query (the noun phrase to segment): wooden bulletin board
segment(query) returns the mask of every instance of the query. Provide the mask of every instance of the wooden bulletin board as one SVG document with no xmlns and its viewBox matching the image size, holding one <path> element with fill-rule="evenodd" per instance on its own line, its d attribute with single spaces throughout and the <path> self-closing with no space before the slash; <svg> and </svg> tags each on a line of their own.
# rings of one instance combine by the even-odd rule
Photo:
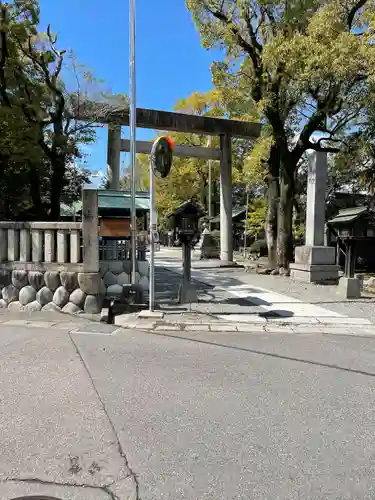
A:
<svg viewBox="0 0 375 500">
<path fill-rule="evenodd" d="M 130 228 L 130 218 L 120 218 L 112 219 L 108 218 L 104 218 L 100 220 L 100 233 L 99 233 L 101 237 L 122 238 L 130 237 L 131 233 Z"/>
</svg>

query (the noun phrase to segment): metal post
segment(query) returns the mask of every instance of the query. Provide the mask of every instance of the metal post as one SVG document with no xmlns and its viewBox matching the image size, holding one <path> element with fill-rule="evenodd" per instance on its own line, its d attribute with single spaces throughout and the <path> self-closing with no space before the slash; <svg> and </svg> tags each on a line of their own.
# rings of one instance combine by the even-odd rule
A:
<svg viewBox="0 0 375 500">
<path fill-rule="evenodd" d="M 185 286 L 186 286 L 190 283 L 191 279 L 191 248 L 189 244 L 184 242 L 182 250 L 183 256 L 183 281 Z"/>
<path fill-rule="evenodd" d="M 153 160 L 151 155 L 150 159 L 149 170 L 150 192 L 150 256 L 149 289 L 149 309 L 151 312 L 154 311 L 155 303 L 155 243 L 154 238 L 156 229 L 156 225 L 155 196 L 155 179 L 153 169 Z"/>
<path fill-rule="evenodd" d="M 244 240 L 244 256 L 246 259 L 246 254 L 247 238 L 248 220 L 248 208 L 249 198 L 248 185 L 246 185 L 246 204 L 245 221 Z"/>
<path fill-rule="evenodd" d="M 129 48 L 130 52 L 129 56 L 130 94 L 130 108 L 129 112 L 130 120 L 130 148 L 132 172 L 131 181 L 131 240 L 132 262 L 132 272 L 131 281 L 134 285 L 136 281 L 136 251 L 137 231 L 136 208 L 135 198 L 136 192 L 136 68 L 135 55 L 136 33 L 136 0 L 130 0 L 129 7 Z"/>
<path fill-rule="evenodd" d="M 208 162 L 208 209 L 209 225 L 209 229 L 211 232 L 211 228 L 212 208 L 212 161 L 211 158 Z M 212 137 L 209 137 L 207 145 L 207 147 L 212 147 Z"/>
</svg>

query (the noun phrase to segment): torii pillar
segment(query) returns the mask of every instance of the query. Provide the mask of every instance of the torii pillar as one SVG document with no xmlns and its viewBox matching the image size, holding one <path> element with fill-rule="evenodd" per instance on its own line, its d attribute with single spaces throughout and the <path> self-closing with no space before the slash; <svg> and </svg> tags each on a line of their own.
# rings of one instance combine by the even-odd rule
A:
<svg viewBox="0 0 375 500">
<path fill-rule="evenodd" d="M 121 126 L 116 124 L 109 123 L 108 126 L 107 158 L 107 175 L 109 182 L 109 189 L 116 190 L 120 190 L 120 163 L 121 141 Z"/>
<path fill-rule="evenodd" d="M 230 264 L 233 263 L 233 241 L 232 218 L 232 141 L 230 135 L 220 135 L 220 148 L 221 152 L 220 165 L 220 258 L 222 262 Z"/>
</svg>

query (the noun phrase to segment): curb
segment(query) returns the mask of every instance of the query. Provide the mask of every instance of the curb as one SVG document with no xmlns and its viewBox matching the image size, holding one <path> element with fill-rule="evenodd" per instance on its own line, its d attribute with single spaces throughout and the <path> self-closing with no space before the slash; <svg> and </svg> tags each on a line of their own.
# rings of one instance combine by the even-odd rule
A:
<svg viewBox="0 0 375 500">
<path fill-rule="evenodd" d="M 175 323 L 159 321 L 153 321 L 139 320 L 133 321 L 115 321 L 115 325 L 120 329 L 129 330 L 140 330 L 156 332 L 179 332 L 200 333 L 204 332 L 221 333 L 276 333 L 311 334 L 316 333 L 367 336 L 375 336 L 375 325 L 370 325 L 358 326 L 358 324 L 347 324 L 309 323 L 288 324 L 277 322 L 272 322 L 264 324 L 258 323 L 196 323 L 191 322 L 181 323 Z"/>
<path fill-rule="evenodd" d="M 111 325 L 90 321 L 86 323 L 74 323 L 74 321 L 59 321 L 14 319 L 0 322 L 0 326 L 9 327 L 37 328 L 44 330 L 54 328 L 72 334 L 102 335 L 113 336 L 130 331 L 142 331 L 156 334 L 177 336 L 184 333 L 191 335 L 202 333 L 224 334 L 229 333 L 258 334 L 290 334 L 307 335 L 318 334 L 369 337 L 375 337 L 375 326 L 360 327 L 352 325 L 312 324 L 280 324 L 270 323 L 266 324 L 252 323 L 199 323 L 183 323 L 175 324 L 159 321 L 154 322 L 143 320 L 124 322 Z"/>
</svg>

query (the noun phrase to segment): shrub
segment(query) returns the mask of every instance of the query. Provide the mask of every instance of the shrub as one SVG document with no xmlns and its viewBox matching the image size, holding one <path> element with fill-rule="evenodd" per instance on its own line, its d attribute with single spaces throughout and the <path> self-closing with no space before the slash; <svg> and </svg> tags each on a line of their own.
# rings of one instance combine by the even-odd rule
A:
<svg viewBox="0 0 375 500">
<path fill-rule="evenodd" d="M 268 252 L 266 240 L 261 239 L 254 241 L 254 242 L 250 247 L 250 253 L 256 253 L 260 255 L 258 256 L 267 256 Z"/>
</svg>

